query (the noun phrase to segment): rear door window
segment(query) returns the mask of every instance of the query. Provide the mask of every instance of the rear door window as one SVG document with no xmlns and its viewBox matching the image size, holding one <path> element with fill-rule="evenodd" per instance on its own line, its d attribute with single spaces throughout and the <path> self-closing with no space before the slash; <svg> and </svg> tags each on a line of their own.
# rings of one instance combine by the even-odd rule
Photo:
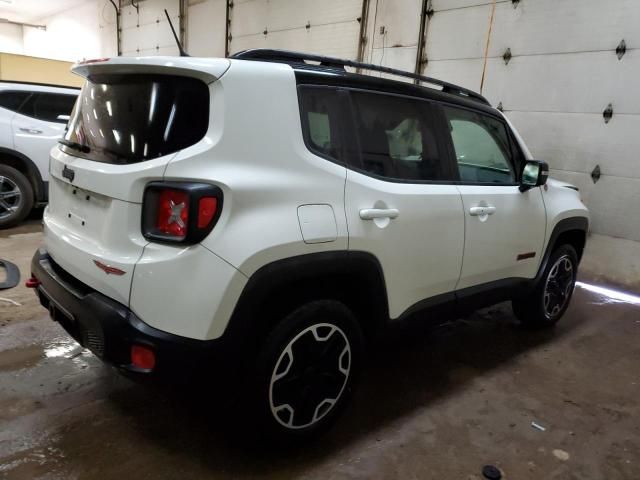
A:
<svg viewBox="0 0 640 480">
<path fill-rule="evenodd" d="M 194 78 L 168 75 L 110 75 L 95 75 L 88 79 L 73 110 L 65 138 L 67 145 L 62 147 L 69 154 L 107 163 L 128 164 L 148 160 L 173 153 L 190 146 L 202 139 L 207 131 L 209 122 L 209 89 L 205 83 Z"/>
<path fill-rule="evenodd" d="M 67 124 L 70 114 L 77 98 L 75 95 L 34 92 L 32 96 L 23 104 L 19 111 L 21 114 L 45 121 Z"/>
<path fill-rule="evenodd" d="M 352 91 L 356 131 L 359 142 L 360 155 L 358 168 L 374 176 L 393 181 L 415 182 L 444 181 L 455 180 L 450 172 L 445 157 L 441 158 L 441 152 L 429 103 L 420 99 L 372 92 Z"/>
<path fill-rule="evenodd" d="M 339 103 L 338 91 L 334 88 L 304 86 L 299 89 L 303 135 L 308 148 L 313 152 L 326 158 L 338 161 L 342 159 L 342 151 L 343 145 L 341 123 L 341 115 L 342 109 Z"/>
<path fill-rule="evenodd" d="M 18 111 L 20 107 L 29 96 L 32 93 L 25 91 L 0 91 L 0 107 L 14 112 Z"/>
</svg>

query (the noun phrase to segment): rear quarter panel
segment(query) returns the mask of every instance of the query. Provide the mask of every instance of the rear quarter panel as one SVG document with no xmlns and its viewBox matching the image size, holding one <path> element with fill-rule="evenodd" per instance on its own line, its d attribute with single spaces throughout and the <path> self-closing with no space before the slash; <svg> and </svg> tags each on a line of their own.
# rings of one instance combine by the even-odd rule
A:
<svg viewBox="0 0 640 480">
<path fill-rule="evenodd" d="M 345 168 L 313 154 L 305 146 L 302 135 L 295 76 L 290 66 L 260 62 L 232 61 L 231 66 L 222 78 L 211 86 L 212 101 L 210 130 L 200 152 L 186 156 L 187 151 L 179 153 L 169 164 L 165 173 L 165 179 L 198 179 L 215 183 L 224 191 L 224 207 L 217 226 L 201 244 L 237 268 L 248 277 L 265 264 L 284 258 L 322 251 L 346 249 L 348 236 L 344 211 Z M 327 243 L 304 243 L 298 219 L 298 206 L 312 204 L 330 205 L 336 218 L 336 239 Z"/>
</svg>

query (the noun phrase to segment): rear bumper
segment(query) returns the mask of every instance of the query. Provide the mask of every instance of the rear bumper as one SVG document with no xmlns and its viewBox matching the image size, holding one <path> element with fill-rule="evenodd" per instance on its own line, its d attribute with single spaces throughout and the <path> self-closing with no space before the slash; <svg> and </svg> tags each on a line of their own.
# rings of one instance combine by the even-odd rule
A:
<svg viewBox="0 0 640 480">
<path fill-rule="evenodd" d="M 74 339 L 104 361 L 126 371 L 141 374 L 175 373 L 180 374 L 204 365 L 209 368 L 215 365 L 229 365 L 228 362 L 221 362 L 221 357 L 225 357 L 231 350 L 224 338 L 204 341 L 187 338 L 161 331 L 146 324 L 126 307 L 83 284 L 57 265 L 44 249 L 38 249 L 32 260 L 32 274 L 40 283 L 37 289 L 37 294 L 42 305 L 48 309 L 53 320 L 58 322 Z M 142 345 L 150 348 L 155 352 L 156 364 L 153 371 L 136 369 L 131 363 L 130 353 L 132 345 Z"/>
</svg>

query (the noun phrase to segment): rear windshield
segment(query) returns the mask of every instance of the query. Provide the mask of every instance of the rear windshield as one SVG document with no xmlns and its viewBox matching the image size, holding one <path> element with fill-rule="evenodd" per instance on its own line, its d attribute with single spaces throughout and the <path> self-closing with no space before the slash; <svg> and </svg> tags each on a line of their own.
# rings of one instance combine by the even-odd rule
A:
<svg viewBox="0 0 640 480">
<path fill-rule="evenodd" d="M 63 150 L 69 154 L 107 163 L 126 164 L 139 162 L 170 154 L 194 144 L 204 137 L 208 127 L 209 113 L 209 92 L 206 83 L 193 78 L 165 75 L 95 75 L 88 79 L 72 112 L 62 146 Z"/>
</svg>

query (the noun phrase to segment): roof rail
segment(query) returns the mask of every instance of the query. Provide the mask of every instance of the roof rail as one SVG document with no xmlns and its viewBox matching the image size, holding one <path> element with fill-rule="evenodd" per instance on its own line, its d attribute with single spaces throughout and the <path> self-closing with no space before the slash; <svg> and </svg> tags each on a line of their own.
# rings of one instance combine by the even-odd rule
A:
<svg viewBox="0 0 640 480">
<path fill-rule="evenodd" d="M 473 91 L 457 85 L 437 79 L 397 69 L 371 64 L 325 56 L 285 50 L 273 49 L 259 49 L 242 50 L 229 58 L 248 60 L 278 62 L 292 64 L 306 64 L 306 61 L 319 62 L 321 66 L 345 70 L 345 67 L 350 67 L 381 72 L 413 79 L 442 87 L 442 91 L 446 93 L 467 97 L 472 100 L 478 101 L 486 105 L 490 105 L 489 101 L 483 96 Z"/>
</svg>

